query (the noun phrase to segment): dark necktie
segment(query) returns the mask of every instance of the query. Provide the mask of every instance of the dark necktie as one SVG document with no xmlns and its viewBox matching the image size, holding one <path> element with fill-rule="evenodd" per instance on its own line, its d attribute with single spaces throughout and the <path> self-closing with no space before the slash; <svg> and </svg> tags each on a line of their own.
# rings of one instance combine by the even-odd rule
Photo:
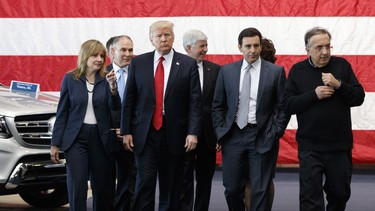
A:
<svg viewBox="0 0 375 211">
<path fill-rule="evenodd" d="M 158 65 L 156 69 L 154 80 L 155 90 L 156 103 L 152 121 L 153 125 L 156 130 L 158 130 L 162 127 L 163 121 L 162 115 L 163 105 L 163 101 L 164 81 L 164 70 L 163 63 L 164 57 L 160 57 Z"/>
</svg>

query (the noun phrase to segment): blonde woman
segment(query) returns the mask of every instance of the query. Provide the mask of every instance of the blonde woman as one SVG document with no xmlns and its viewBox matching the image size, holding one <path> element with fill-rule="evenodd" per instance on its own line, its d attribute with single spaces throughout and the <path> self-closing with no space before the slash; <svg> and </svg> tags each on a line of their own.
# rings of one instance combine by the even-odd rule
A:
<svg viewBox="0 0 375 211">
<path fill-rule="evenodd" d="M 78 211 L 87 210 L 87 204 L 86 206 L 88 185 L 87 181 L 90 180 L 93 197 L 93 210 L 112 210 L 113 206 L 113 187 L 107 184 L 114 181 L 111 174 L 113 146 L 115 138 L 115 134 L 110 130 L 111 126 L 111 118 L 110 111 L 120 109 L 120 99 L 117 92 L 116 81 L 116 77 L 114 72 L 106 73 L 105 61 L 106 59 L 106 50 L 103 44 L 96 40 L 88 40 L 82 44 L 78 58 L 78 66 L 72 71 L 67 73 L 64 78 L 61 86 L 60 99 L 58 106 L 51 144 L 51 159 L 54 163 L 59 161 L 59 151 L 63 151 L 66 160 L 67 174 L 67 183 L 70 207 L 70 210 Z"/>
</svg>

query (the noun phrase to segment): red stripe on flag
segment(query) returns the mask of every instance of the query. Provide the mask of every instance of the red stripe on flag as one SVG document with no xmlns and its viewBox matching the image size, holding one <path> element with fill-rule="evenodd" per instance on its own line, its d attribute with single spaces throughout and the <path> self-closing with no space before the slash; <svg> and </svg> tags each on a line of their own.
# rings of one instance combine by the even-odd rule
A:
<svg viewBox="0 0 375 211">
<path fill-rule="evenodd" d="M 374 164 L 375 162 L 375 130 L 354 130 L 353 133 L 354 138 L 353 157 L 353 162 L 356 163 L 370 163 Z"/>
<path fill-rule="evenodd" d="M 353 159 L 353 164 L 375 164 L 375 158 L 374 154 L 375 148 L 375 130 L 353 130 L 354 142 L 354 146 L 352 151 Z M 277 164 L 299 164 L 298 155 L 298 145 L 295 139 L 296 130 L 286 130 L 286 131 L 280 142 L 279 154 Z M 221 152 L 217 152 L 217 163 L 221 164 L 222 159 Z"/>
<path fill-rule="evenodd" d="M 283 0 L 269 0 L 257 1 L 253 0 L 245 1 L 218 1 L 210 0 L 206 1 L 196 0 L 177 1 L 172 0 L 164 1 L 147 1 L 143 0 L 137 1 L 125 1 L 121 0 L 103 1 L 93 1 L 63 0 L 0 0 L 0 17 L 36 18 L 45 17 L 126 17 L 167 17 L 190 16 L 289 16 L 370 16 L 375 16 L 375 1 L 371 0 L 341 0 L 319 1 L 293 0 L 295 1 Z"/>
<path fill-rule="evenodd" d="M 77 56 L 0 56 L 0 66 L 5 67 L 12 67 L 5 71 L 0 71 L 0 83 L 7 85 L 9 85 L 11 80 L 17 80 L 37 83 L 41 84 L 41 91 L 56 91 L 60 89 L 60 84 L 64 74 L 68 71 L 76 67 Z M 366 92 L 375 92 L 375 83 L 372 82 L 375 77 L 375 56 L 361 56 L 357 55 L 355 56 L 344 56 L 351 64 L 359 80 L 363 86 Z M 298 55 L 277 55 L 277 59 L 276 63 L 284 66 L 287 72 L 288 72 L 293 64 L 306 58 L 306 56 Z M 207 59 L 222 65 L 223 64 L 227 64 L 237 60 L 242 59 L 242 55 L 207 55 Z"/>
<path fill-rule="evenodd" d="M 353 163 L 359 164 L 370 163 L 375 164 L 375 158 L 374 154 L 375 148 L 375 130 L 353 130 L 354 141 L 354 145 L 352 153 L 353 155 Z M 298 164 L 298 155 L 297 151 L 298 147 L 297 143 L 295 140 L 295 136 L 296 130 L 287 130 L 284 135 L 280 141 L 280 147 L 278 161 L 279 164 Z"/>
<path fill-rule="evenodd" d="M 5 66 L 3 67 L 7 67 L 6 71 L 0 71 L 0 83 L 9 86 L 11 81 L 11 80 L 15 80 L 36 83 L 40 84 L 41 91 L 56 91 L 60 90 L 60 85 L 62 81 L 64 75 L 67 71 L 71 70 L 77 66 L 77 56 L 0 56 L 0 64 Z"/>
</svg>

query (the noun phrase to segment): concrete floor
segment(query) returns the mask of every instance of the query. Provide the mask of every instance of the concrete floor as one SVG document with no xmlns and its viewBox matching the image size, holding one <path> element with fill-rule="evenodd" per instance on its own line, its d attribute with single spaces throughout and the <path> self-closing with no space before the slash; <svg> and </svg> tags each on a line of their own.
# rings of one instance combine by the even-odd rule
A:
<svg viewBox="0 0 375 211">
<path fill-rule="evenodd" d="M 352 180 L 352 194 L 347 206 L 347 211 L 375 211 L 375 169 L 355 169 Z M 298 169 L 287 169 L 283 168 L 277 170 L 276 176 L 274 181 L 275 185 L 275 196 L 273 210 L 278 211 L 298 211 L 298 194 L 299 190 L 298 177 Z M 214 176 L 211 201 L 210 206 L 210 211 L 228 211 L 224 195 L 224 189 L 222 183 L 222 171 L 216 171 Z M 0 211 L 10 211 L 8 210 L 17 211 L 41 211 L 42 209 L 33 208 L 28 205 L 17 195 L 10 195 L 8 196 L 0 196 Z M 60 211 L 66 211 L 69 209 L 67 205 L 63 207 L 52 209 L 45 209 L 43 210 Z M 90 190 L 89 192 L 88 205 L 90 211 L 91 207 L 92 200 L 90 196 Z"/>
</svg>

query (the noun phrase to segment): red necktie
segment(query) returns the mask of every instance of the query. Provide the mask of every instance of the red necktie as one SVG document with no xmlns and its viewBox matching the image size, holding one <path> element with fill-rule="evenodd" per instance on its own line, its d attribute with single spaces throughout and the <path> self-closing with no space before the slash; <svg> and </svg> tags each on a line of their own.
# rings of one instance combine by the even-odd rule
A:
<svg viewBox="0 0 375 211">
<path fill-rule="evenodd" d="M 154 76 L 155 93 L 156 101 L 155 110 L 153 116 L 152 122 L 155 129 L 158 130 L 162 127 L 163 121 L 162 115 L 163 105 L 163 101 L 164 73 L 164 68 L 162 63 L 164 59 L 164 57 L 160 57 L 158 65 L 156 69 L 155 78 Z"/>
</svg>

